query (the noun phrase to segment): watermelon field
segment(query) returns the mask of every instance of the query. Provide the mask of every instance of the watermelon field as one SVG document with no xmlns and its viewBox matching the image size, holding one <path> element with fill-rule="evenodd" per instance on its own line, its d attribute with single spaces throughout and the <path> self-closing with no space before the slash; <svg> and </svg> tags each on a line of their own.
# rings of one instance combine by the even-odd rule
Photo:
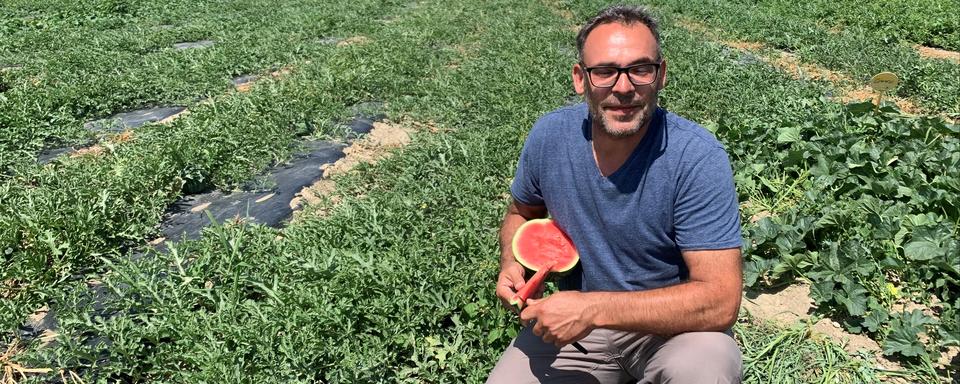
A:
<svg viewBox="0 0 960 384">
<path fill-rule="evenodd" d="M 497 234 L 520 149 L 533 122 L 544 113 L 579 100 L 569 83 L 578 26 L 609 2 L 596 0 L 466 1 L 409 0 L 287 1 L 0 0 L 0 383 L 188 382 L 481 383 L 519 328 L 516 315 L 501 307 L 494 293 L 499 257 Z M 669 75 L 660 104 L 714 131 L 730 155 L 741 205 L 746 296 L 734 332 L 743 352 L 745 383 L 960 383 L 960 15 L 958 1 L 707 1 L 653 0 L 648 4 L 659 17 Z M 192 236 L 170 237 L 177 214 L 203 216 L 206 227 Z M 317 174 L 314 187 L 290 192 L 285 178 L 299 164 Z M 867 84 L 879 72 L 895 72 L 899 84 L 880 98 Z M 253 196 L 232 206 L 250 215 L 217 216 L 215 198 L 227 199 Z M 285 210 L 283 221 L 259 221 L 258 203 Z M 798 312 L 773 305 L 798 290 L 806 307 Z"/>
</svg>

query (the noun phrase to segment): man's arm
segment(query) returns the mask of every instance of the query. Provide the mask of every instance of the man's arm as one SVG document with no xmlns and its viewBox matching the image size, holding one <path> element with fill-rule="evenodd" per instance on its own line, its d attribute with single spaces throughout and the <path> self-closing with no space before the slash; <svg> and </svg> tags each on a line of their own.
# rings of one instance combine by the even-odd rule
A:
<svg viewBox="0 0 960 384">
<path fill-rule="evenodd" d="M 508 302 L 525 283 L 524 274 L 524 267 L 515 259 L 512 249 L 512 240 L 515 233 L 522 224 L 529 220 L 547 217 L 547 210 L 545 206 L 536 206 L 526 205 L 512 200 L 502 221 L 499 239 L 500 243 L 500 269 L 496 289 L 496 294 L 507 308 L 516 309 Z"/>
<path fill-rule="evenodd" d="M 742 293 L 742 265 L 740 248 L 719 250 L 684 251 L 682 254 L 690 273 L 689 280 L 679 284 L 651 290 L 632 292 L 595 292 L 585 293 L 569 291 L 558 292 L 544 299 L 528 301 L 520 318 L 525 321 L 537 319 L 533 332 L 548 342 L 565 345 L 584 337 L 594 328 L 604 328 L 665 335 L 694 331 L 722 331 L 730 328 L 736 320 Z"/>
</svg>

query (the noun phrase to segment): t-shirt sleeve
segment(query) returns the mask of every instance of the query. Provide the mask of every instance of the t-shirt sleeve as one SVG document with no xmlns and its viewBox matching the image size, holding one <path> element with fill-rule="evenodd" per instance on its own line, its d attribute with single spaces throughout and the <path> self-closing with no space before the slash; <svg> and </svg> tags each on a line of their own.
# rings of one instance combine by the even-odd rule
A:
<svg viewBox="0 0 960 384">
<path fill-rule="evenodd" d="M 677 244 L 681 250 L 707 250 L 737 248 L 742 246 L 740 227 L 739 207 L 730 163 L 727 155 L 723 149 L 718 147 L 711 150 L 684 171 L 679 181 L 678 193 L 674 208 L 674 226 Z"/>
<path fill-rule="evenodd" d="M 540 176 L 541 172 L 540 165 L 542 143 L 538 134 L 539 128 L 535 124 L 534 128 L 528 136 L 521 152 L 515 176 L 510 188 L 513 199 L 525 205 L 540 206 L 545 205 L 540 185 Z"/>
</svg>

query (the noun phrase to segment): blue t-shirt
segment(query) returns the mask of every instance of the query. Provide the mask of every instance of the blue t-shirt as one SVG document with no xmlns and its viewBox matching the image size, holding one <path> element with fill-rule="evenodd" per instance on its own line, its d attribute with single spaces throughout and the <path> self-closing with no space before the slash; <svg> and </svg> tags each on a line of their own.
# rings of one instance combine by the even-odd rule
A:
<svg viewBox="0 0 960 384">
<path fill-rule="evenodd" d="M 657 110 L 644 137 L 622 166 L 607 177 L 601 175 L 593 156 L 591 138 L 591 120 L 585 103 L 555 110 L 539 119 L 530 132 L 522 151 L 511 190 L 514 200 L 527 205 L 545 205 L 550 215 L 571 238 L 582 257 L 578 267 L 560 281 L 560 288 L 587 291 L 634 291 L 661 287 L 686 280 L 688 272 L 680 251 L 738 248 L 742 245 L 737 198 L 729 159 L 721 143 L 709 132 L 697 124 L 662 109 Z"/>
</svg>

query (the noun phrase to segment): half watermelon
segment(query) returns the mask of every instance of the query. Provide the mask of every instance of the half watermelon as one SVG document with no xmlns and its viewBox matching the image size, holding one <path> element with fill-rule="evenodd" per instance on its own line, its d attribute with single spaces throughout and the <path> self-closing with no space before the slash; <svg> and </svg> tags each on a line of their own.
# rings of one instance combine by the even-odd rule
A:
<svg viewBox="0 0 960 384">
<path fill-rule="evenodd" d="M 536 219 L 525 222 L 515 233 L 512 242 L 512 250 L 517 261 L 526 268 L 536 272 L 517 293 L 511 300 L 511 304 L 521 307 L 532 294 L 539 288 L 550 273 L 565 273 L 575 267 L 579 260 L 579 255 L 570 238 L 550 219 Z"/>
</svg>

